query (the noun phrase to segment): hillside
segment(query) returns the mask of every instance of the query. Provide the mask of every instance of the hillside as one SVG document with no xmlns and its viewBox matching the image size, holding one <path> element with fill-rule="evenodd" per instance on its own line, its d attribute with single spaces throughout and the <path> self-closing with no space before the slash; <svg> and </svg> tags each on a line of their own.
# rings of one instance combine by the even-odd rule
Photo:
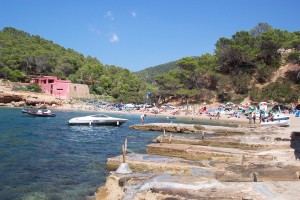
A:
<svg viewBox="0 0 300 200">
<path fill-rule="evenodd" d="M 104 65 L 98 60 L 89 56 L 85 57 L 80 53 L 71 49 L 67 49 L 53 42 L 11 27 L 7 27 L 0 31 L 0 78 L 9 80 L 13 82 L 27 82 L 34 76 L 54 75 L 61 79 L 68 79 L 75 83 L 88 84 L 91 94 L 110 96 L 115 102 L 132 103 L 141 103 L 145 101 L 145 94 L 151 91 L 150 101 L 157 104 L 162 104 L 174 101 L 184 104 L 188 101 L 192 103 L 211 102 L 222 102 L 233 101 L 238 103 L 247 98 L 252 101 L 266 101 L 271 100 L 285 103 L 294 102 L 299 99 L 300 81 L 300 31 L 290 32 L 273 28 L 265 23 L 260 23 L 249 31 L 242 30 L 235 33 L 229 38 L 222 37 L 216 40 L 214 54 L 204 54 L 198 57 L 185 57 L 175 61 L 153 67 L 134 73 L 126 69 L 115 66 Z"/>
<path fill-rule="evenodd" d="M 118 102 L 139 102 L 144 98 L 146 83 L 129 70 L 115 66 L 104 65 L 98 60 L 89 56 L 85 57 L 82 54 L 71 49 L 67 49 L 53 42 L 36 35 L 32 35 L 26 32 L 10 27 L 5 27 L 0 33 L 0 78 L 9 80 L 13 82 L 29 82 L 30 78 L 36 76 L 55 76 L 61 79 L 68 79 L 75 83 L 88 84 L 91 94 L 104 95 L 108 95 Z"/>
<path fill-rule="evenodd" d="M 154 82 L 154 77 L 157 75 L 167 73 L 172 70 L 179 68 L 178 64 L 177 66 L 177 61 L 173 61 L 168 63 L 159 65 L 152 67 L 147 68 L 143 70 L 136 72 L 136 74 L 140 77 L 144 78 L 146 81 L 146 82 L 150 84 Z"/>
<path fill-rule="evenodd" d="M 297 79 L 298 73 L 300 73 L 300 65 L 296 64 L 293 64 L 289 63 L 287 64 L 281 65 L 278 70 L 274 72 L 272 76 L 270 81 L 263 84 L 256 84 L 256 86 L 260 88 L 260 89 L 265 87 L 270 84 L 275 82 L 279 79 L 281 78 L 286 79 Z"/>
<path fill-rule="evenodd" d="M 230 38 L 221 37 L 216 43 L 215 54 L 203 54 L 199 58 L 191 57 L 185 57 L 176 62 L 179 68 L 164 74 L 157 75 L 155 78 L 155 83 L 158 87 L 155 98 L 164 103 L 172 101 L 180 102 L 183 104 L 188 101 L 192 103 L 211 102 L 225 102 L 232 101 L 238 103 L 247 98 L 251 101 L 273 101 L 285 103 L 297 102 L 299 98 L 300 74 L 299 66 L 300 60 L 300 31 L 291 32 L 275 29 L 267 24 L 261 23 L 249 31 L 240 31 L 236 33 Z"/>
</svg>

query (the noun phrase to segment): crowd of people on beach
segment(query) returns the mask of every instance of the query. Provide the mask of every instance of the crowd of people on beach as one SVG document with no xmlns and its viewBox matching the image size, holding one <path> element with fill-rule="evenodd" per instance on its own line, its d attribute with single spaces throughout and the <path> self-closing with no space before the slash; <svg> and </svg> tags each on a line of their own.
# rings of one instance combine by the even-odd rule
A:
<svg viewBox="0 0 300 200">
<path fill-rule="evenodd" d="M 141 114 L 140 116 L 142 125 L 145 121 L 145 117 L 148 115 L 155 115 L 153 116 L 163 115 L 177 117 L 203 117 L 211 120 L 228 119 L 248 119 L 250 124 L 258 124 L 262 122 L 269 121 L 273 121 L 274 117 L 274 113 L 277 112 L 272 110 L 273 105 L 266 107 L 262 109 L 259 105 L 249 103 L 244 105 L 231 103 L 215 105 L 199 104 L 201 105 L 191 105 L 175 106 L 164 104 L 166 105 L 157 106 L 149 104 L 124 104 L 102 103 L 97 102 L 95 103 L 88 103 L 82 104 L 76 108 L 79 110 L 97 111 L 108 112 L 121 112 Z"/>
</svg>

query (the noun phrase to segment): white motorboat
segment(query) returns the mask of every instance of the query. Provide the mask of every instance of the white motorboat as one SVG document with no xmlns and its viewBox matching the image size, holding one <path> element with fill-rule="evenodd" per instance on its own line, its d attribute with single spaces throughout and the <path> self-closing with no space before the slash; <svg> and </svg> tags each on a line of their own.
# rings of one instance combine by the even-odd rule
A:
<svg viewBox="0 0 300 200">
<path fill-rule="evenodd" d="M 276 126 L 285 127 L 290 126 L 290 120 L 289 116 L 281 115 L 282 114 L 277 114 L 272 118 L 274 119 L 268 120 L 262 121 L 260 124 L 263 126 Z"/>
<path fill-rule="evenodd" d="M 102 114 L 96 114 L 94 115 L 86 116 L 82 117 L 78 117 L 70 119 L 68 123 L 71 125 L 107 125 L 118 126 L 126 122 L 127 120 L 128 119 L 116 118 L 112 117 Z"/>
</svg>

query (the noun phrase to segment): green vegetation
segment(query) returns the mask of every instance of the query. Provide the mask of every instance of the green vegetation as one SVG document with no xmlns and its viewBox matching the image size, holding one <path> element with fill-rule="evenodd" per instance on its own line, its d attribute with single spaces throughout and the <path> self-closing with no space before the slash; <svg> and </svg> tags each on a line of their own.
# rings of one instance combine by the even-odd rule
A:
<svg viewBox="0 0 300 200">
<path fill-rule="evenodd" d="M 154 77 L 157 75 L 166 73 L 174 69 L 178 69 L 180 67 L 177 65 L 177 61 L 173 61 L 168 63 L 159 65 L 154 67 L 150 67 L 140 71 L 136 72 L 136 76 L 137 75 L 142 78 L 146 80 L 146 82 L 150 84 L 154 83 Z"/>
<path fill-rule="evenodd" d="M 278 70 L 282 59 L 281 55 L 277 50 L 281 48 L 294 49 L 285 60 L 291 63 L 299 63 L 300 37 L 300 32 L 291 32 L 274 29 L 268 24 L 261 23 L 250 31 L 241 31 L 236 33 L 230 38 L 220 38 L 216 43 L 215 55 L 205 54 L 199 57 L 189 57 L 183 58 L 178 61 L 179 69 L 172 70 L 165 74 L 157 75 L 155 79 L 159 92 L 156 93 L 156 98 L 160 98 L 164 101 L 171 97 L 177 99 L 193 99 L 199 102 L 209 102 L 215 98 L 221 102 L 232 101 L 236 101 L 249 95 L 252 101 L 267 100 L 274 100 L 282 102 L 291 102 L 296 101 L 299 97 L 299 81 L 287 81 L 292 77 L 287 77 L 286 79 L 272 83 L 261 90 L 254 85 L 257 84 L 264 84 L 270 81 L 274 72 Z M 214 92 L 214 97 L 206 91 Z"/>
<path fill-rule="evenodd" d="M 71 49 L 66 49 L 52 42 L 16 29 L 8 27 L 0 31 L 0 77 L 15 82 L 28 82 L 32 76 L 54 75 L 61 79 L 68 79 L 75 83 L 88 84 L 91 93 L 112 98 L 114 101 L 126 103 L 131 102 L 136 103 L 145 101 L 146 91 L 151 91 L 151 101 L 163 103 L 173 100 L 187 102 L 199 102 L 217 100 L 222 102 L 229 101 L 237 102 L 248 96 L 254 101 L 276 100 L 282 102 L 292 102 L 299 99 L 300 75 L 299 71 L 287 73 L 286 78 L 277 80 L 269 84 L 274 74 L 278 69 L 283 61 L 293 64 L 300 64 L 300 31 L 291 32 L 275 29 L 265 23 L 261 23 L 249 31 L 242 30 L 236 33 L 230 38 L 221 37 L 217 42 L 214 54 L 204 54 L 199 57 L 185 57 L 179 60 L 133 73 L 126 69 L 115 66 L 104 65 L 98 60 L 89 56 L 85 57 L 81 54 Z M 283 55 L 277 50 L 281 48 L 292 49 L 287 55 Z M 264 86 L 256 87 L 263 84 Z"/>
<path fill-rule="evenodd" d="M 21 84 L 17 84 L 13 86 L 12 90 L 15 91 L 29 91 L 33 92 L 40 93 L 42 92 L 42 88 L 39 85 L 35 84 L 29 84 L 25 86 L 19 85 Z"/>
<path fill-rule="evenodd" d="M 38 76 L 51 75 L 56 76 L 61 79 L 68 79 L 75 83 L 81 83 L 89 85 L 90 91 L 93 94 L 112 96 L 116 101 L 123 102 L 139 102 L 143 100 L 146 93 L 146 83 L 140 78 L 133 73 L 126 69 L 114 66 L 108 66 L 101 63 L 95 58 L 89 56 L 85 57 L 71 49 L 66 49 L 50 41 L 44 39 L 38 36 L 32 36 L 25 32 L 13 28 L 7 27 L 0 32 L 0 78 L 8 79 L 14 82 L 28 82 L 32 76 Z"/>
</svg>

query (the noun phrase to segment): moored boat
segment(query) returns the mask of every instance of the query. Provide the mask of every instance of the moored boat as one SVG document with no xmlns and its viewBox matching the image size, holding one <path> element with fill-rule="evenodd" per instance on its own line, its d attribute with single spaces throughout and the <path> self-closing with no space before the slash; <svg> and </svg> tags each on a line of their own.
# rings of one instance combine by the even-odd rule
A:
<svg viewBox="0 0 300 200">
<path fill-rule="evenodd" d="M 73 118 L 68 121 L 69 125 L 107 125 L 118 126 L 126 122 L 128 120 L 126 119 L 112 117 L 102 114 L 94 114 L 96 115 L 92 115 L 81 117 L 79 117 Z"/>
<path fill-rule="evenodd" d="M 262 126 L 276 126 L 285 127 L 290 126 L 290 120 L 289 116 L 278 114 L 277 113 L 274 117 L 268 120 L 263 121 L 259 124 Z"/>
<path fill-rule="evenodd" d="M 165 118 L 169 119 L 176 119 L 176 117 L 174 116 L 169 116 Z"/>
<path fill-rule="evenodd" d="M 42 110 L 38 109 L 40 110 L 28 109 L 22 109 L 22 113 L 26 113 L 33 116 L 42 117 L 54 117 L 57 115 L 53 113 L 52 114 L 51 110 L 47 110 L 47 111 Z"/>
</svg>

